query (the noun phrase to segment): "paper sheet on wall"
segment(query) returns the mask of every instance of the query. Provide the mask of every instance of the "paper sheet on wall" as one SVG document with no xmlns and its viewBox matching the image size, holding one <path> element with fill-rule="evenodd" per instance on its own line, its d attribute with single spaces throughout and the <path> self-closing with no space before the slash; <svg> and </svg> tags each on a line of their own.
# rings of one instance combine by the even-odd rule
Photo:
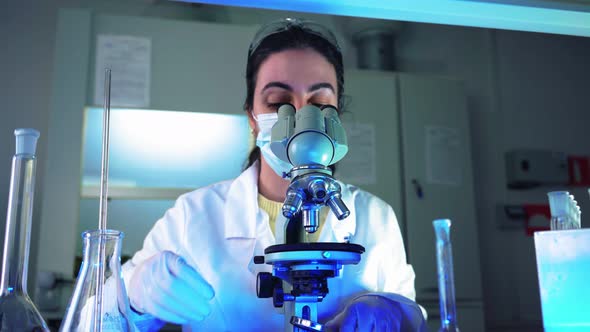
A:
<svg viewBox="0 0 590 332">
<path fill-rule="evenodd" d="M 103 105 L 104 101 L 104 88 L 105 68 L 111 68 L 111 106 L 126 107 L 149 107 L 150 102 L 151 40 L 148 38 L 131 36 L 113 35 L 98 35 L 97 40 L 95 70 L 95 76 L 94 103 L 97 105 Z"/>
<path fill-rule="evenodd" d="M 360 123 L 342 123 L 346 130 L 349 147 L 349 151 L 342 161 L 337 164 L 337 178 L 341 179 L 346 182 L 357 185 L 376 184 L 376 175 L 375 156 L 376 152 L 375 141 L 375 128 L 374 124 Z"/>
<path fill-rule="evenodd" d="M 458 129 L 454 128 L 438 126 L 426 126 L 425 130 L 426 140 L 426 162 L 427 182 L 435 184 L 460 185 L 462 181 L 462 174 L 463 170 L 461 162 L 461 142 Z"/>
</svg>

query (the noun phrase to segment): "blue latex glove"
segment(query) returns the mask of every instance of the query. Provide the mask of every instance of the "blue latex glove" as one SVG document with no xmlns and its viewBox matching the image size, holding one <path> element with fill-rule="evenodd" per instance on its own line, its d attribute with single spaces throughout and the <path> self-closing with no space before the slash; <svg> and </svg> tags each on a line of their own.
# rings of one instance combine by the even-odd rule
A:
<svg viewBox="0 0 590 332">
<path fill-rule="evenodd" d="M 402 312 L 399 303 L 378 295 L 364 295 L 355 299 L 345 307 L 345 309 L 324 325 L 327 331 L 334 332 L 401 332 Z"/>
<path fill-rule="evenodd" d="M 153 256 L 137 266 L 131 278 L 128 290 L 128 294 L 132 308 L 141 313 L 147 313 L 161 320 L 177 324 L 185 324 L 205 319 L 211 313 L 210 301 L 214 296 L 214 290 L 201 276 L 198 272 L 187 264 L 184 259 L 169 251 L 164 251 Z"/>
</svg>

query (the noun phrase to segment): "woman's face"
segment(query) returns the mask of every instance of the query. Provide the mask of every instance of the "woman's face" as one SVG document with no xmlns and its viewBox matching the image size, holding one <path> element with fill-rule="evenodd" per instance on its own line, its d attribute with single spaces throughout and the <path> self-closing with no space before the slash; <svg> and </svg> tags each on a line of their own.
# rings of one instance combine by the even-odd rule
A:
<svg viewBox="0 0 590 332">
<path fill-rule="evenodd" d="M 333 65 L 326 60 L 321 54 L 311 49 L 291 49 L 272 54 L 262 63 L 258 71 L 253 101 L 253 108 L 249 114 L 250 127 L 257 133 L 256 123 L 252 115 L 276 112 L 280 104 L 291 103 L 297 109 L 309 104 L 323 105 L 327 104 L 337 105 L 338 96 L 336 75 Z"/>
</svg>

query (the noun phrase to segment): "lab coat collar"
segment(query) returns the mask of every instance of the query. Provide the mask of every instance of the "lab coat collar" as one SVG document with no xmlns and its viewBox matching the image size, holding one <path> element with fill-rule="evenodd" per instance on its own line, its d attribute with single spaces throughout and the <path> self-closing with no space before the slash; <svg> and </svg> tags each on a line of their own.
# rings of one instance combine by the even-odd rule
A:
<svg viewBox="0 0 590 332">
<path fill-rule="evenodd" d="M 229 189 L 227 199 L 224 206 L 224 215 L 226 219 L 224 233 L 226 239 L 233 238 L 256 238 L 257 223 L 265 218 L 258 206 L 258 190 L 259 162 L 255 162 L 232 182 Z M 325 230 L 319 240 L 323 242 L 346 242 L 354 236 L 356 232 L 356 213 L 354 203 L 354 193 L 348 185 L 339 182 L 343 201 L 350 211 L 350 215 L 343 220 L 338 220 L 332 212 L 329 213 L 326 221 Z"/>
<path fill-rule="evenodd" d="M 257 199 L 258 191 L 259 161 L 255 163 L 243 172 L 231 183 L 224 206 L 225 226 L 224 232 L 225 238 L 256 238 L 256 228 L 257 220 L 261 218 L 259 211 Z"/>
</svg>

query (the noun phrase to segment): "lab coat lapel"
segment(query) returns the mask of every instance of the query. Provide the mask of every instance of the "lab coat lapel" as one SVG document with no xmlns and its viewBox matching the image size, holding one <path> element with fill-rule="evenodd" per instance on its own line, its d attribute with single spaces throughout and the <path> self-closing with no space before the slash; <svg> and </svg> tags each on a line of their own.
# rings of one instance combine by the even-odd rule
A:
<svg viewBox="0 0 590 332">
<path fill-rule="evenodd" d="M 230 186 L 224 206 L 225 225 L 224 234 L 226 239 L 238 238 L 242 239 L 247 238 L 256 239 L 256 230 L 257 220 L 259 217 L 257 199 L 258 163 L 255 163 L 234 180 Z"/>
<path fill-rule="evenodd" d="M 246 305 L 236 305 L 236 303 L 253 303 L 258 300 L 256 296 L 256 279 L 258 272 L 265 271 L 270 272 L 270 266 L 266 264 L 262 265 L 253 264 L 253 255 L 262 254 L 263 248 L 259 248 L 269 242 L 272 235 L 271 231 L 264 232 L 263 223 L 268 228 L 267 215 L 259 210 L 257 198 L 258 164 L 257 162 L 234 180 L 228 191 L 227 198 L 224 204 L 224 223 L 225 249 L 232 264 L 226 264 L 220 268 L 225 270 L 223 283 L 225 291 L 219 297 L 222 304 L 227 304 L 224 314 L 234 322 L 255 317 L 258 321 L 264 317 L 256 317 L 257 312 L 253 307 Z M 235 327 L 241 323 L 231 323 L 231 330 L 239 330 Z M 270 302 L 266 301 L 262 305 L 273 307 Z M 234 289 L 230 289 L 233 285 Z"/>
<path fill-rule="evenodd" d="M 257 239 L 257 224 L 264 221 L 264 216 L 259 210 L 257 200 L 258 190 L 257 186 L 258 178 L 258 162 L 257 162 L 245 171 L 231 184 L 225 204 L 224 208 L 225 222 L 224 235 L 227 240 L 234 239 Z M 350 211 L 350 215 L 343 220 L 338 220 L 332 212 L 329 213 L 326 222 L 327 230 L 323 231 L 319 239 L 320 242 L 347 242 L 356 234 L 356 211 L 354 201 L 354 192 L 351 191 L 349 186 L 339 182 L 341 186 L 341 193 L 343 201 Z M 282 243 L 281 239 L 282 231 L 275 234 L 277 236 L 276 243 Z M 282 223 L 277 220 L 277 226 Z"/>
<path fill-rule="evenodd" d="M 255 276 L 258 272 L 265 271 L 270 271 L 270 265 L 254 265 L 252 258 L 256 255 L 263 255 L 265 248 L 275 243 L 275 239 L 268 225 L 268 215 L 258 207 L 258 187 L 257 189 L 259 166 L 257 162 L 245 171 L 231 184 L 224 207 L 225 225 L 224 233 L 226 240 L 227 249 L 231 251 L 231 256 L 241 261 L 240 266 L 247 266 L 249 271 Z"/>
</svg>

